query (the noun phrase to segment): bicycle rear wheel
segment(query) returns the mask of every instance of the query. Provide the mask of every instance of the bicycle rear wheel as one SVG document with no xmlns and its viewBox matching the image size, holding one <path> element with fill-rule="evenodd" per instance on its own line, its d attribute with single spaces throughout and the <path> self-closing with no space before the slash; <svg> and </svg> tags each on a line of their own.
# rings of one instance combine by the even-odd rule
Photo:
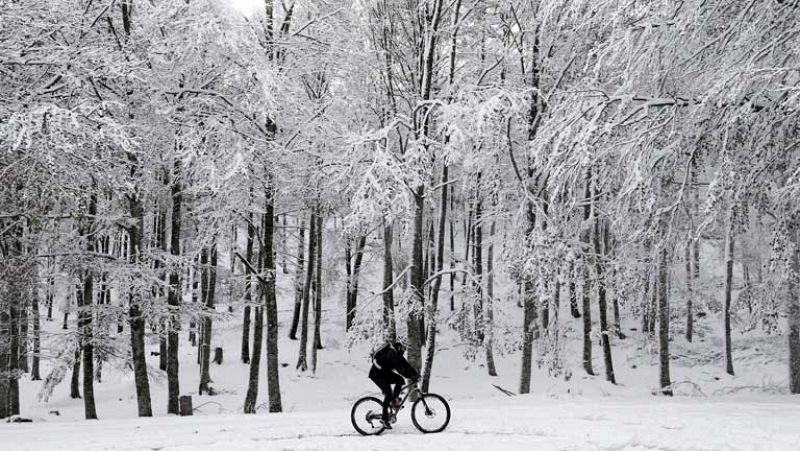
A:
<svg viewBox="0 0 800 451">
<path fill-rule="evenodd" d="M 381 422 L 382 408 L 382 401 L 373 397 L 365 397 L 357 401 L 353 406 L 351 413 L 351 422 L 357 432 L 363 435 L 377 435 L 386 430 Z"/>
<path fill-rule="evenodd" d="M 415 401 L 412 406 L 411 415 L 413 423 L 419 430 L 425 433 L 435 433 L 443 431 L 449 423 L 451 414 L 449 405 L 442 396 L 434 394 L 425 394 Z"/>
</svg>

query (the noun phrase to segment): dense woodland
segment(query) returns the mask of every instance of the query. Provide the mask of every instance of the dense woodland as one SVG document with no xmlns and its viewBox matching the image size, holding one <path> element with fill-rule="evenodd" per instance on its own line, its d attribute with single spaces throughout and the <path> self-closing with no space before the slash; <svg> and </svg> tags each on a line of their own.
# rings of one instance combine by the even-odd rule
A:
<svg viewBox="0 0 800 451">
<path fill-rule="evenodd" d="M 421 370 L 426 388 L 436 370 L 437 335 L 444 326 L 456 330 L 469 353 L 493 375 L 496 352 L 522 361 L 516 393 L 531 392 L 531 367 L 542 357 L 554 377 L 565 377 L 562 362 L 615 384 L 614 345 L 632 334 L 648 336 L 658 351 L 660 395 L 672 395 L 670 347 L 677 340 L 692 342 L 697 316 L 718 318 L 725 345 L 719 364 L 735 374 L 732 326 L 782 336 L 789 393 L 800 393 L 800 7 L 797 0 L 589 1 L 585 0 L 263 0 L 246 12 L 214 0 L 0 0 L 0 418 L 20 413 L 19 379 L 41 380 L 44 397 L 58 383 L 71 383 L 74 396 L 83 398 L 86 418 L 97 418 L 94 389 L 110 365 L 134 374 L 139 416 L 179 412 L 179 374 L 196 373 L 200 395 L 210 395 L 215 324 L 225 307 L 243 323 L 241 348 L 225 353 L 250 365 L 243 411 L 250 414 L 267 398 L 270 413 L 283 410 L 277 359 L 297 350 L 278 348 L 279 334 L 298 340 L 297 372 L 314 372 L 326 342 L 319 326 L 334 315 L 345 322 L 349 342 L 405 339 L 410 363 Z M 159 342 L 159 365 L 168 382 L 169 405 L 152 405 L 145 344 Z M 493 315 L 499 302 L 516 309 L 514 339 L 499 341 Z M 64 328 L 59 348 L 42 352 L 42 327 L 49 320 Z M 581 332 L 582 354 L 565 351 L 562 328 L 568 322 Z M 293 322 L 278 326 L 278 296 L 294 299 Z M 198 366 L 178 366 L 178 348 L 197 347 Z M 367 263 L 382 282 L 381 292 L 363 293 Z M 258 393 L 259 377 L 268 379 L 268 393 Z M 701 259 L 702 248 L 717 250 L 714 259 Z"/>
</svg>

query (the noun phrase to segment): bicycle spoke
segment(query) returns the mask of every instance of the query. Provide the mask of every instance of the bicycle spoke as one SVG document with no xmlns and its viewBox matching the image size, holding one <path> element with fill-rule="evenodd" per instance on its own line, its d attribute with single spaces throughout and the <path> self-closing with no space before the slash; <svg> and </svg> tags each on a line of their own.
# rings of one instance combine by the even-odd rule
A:
<svg viewBox="0 0 800 451">
<path fill-rule="evenodd" d="M 450 418 L 450 411 L 449 406 L 442 396 L 431 394 L 426 394 L 416 401 L 412 407 L 412 419 L 416 427 L 420 430 L 427 433 L 442 431 L 448 425 Z"/>
<path fill-rule="evenodd" d="M 375 398 L 367 397 L 356 402 L 351 411 L 351 421 L 356 431 L 363 435 L 376 435 L 382 433 L 384 428 L 381 422 L 382 410 L 382 402 Z"/>
</svg>

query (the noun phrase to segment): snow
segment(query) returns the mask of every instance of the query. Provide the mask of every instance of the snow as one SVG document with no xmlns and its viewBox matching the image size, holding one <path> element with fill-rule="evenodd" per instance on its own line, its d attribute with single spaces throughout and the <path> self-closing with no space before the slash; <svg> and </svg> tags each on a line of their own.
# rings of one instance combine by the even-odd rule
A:
<svg viewBox="0 0 800 451">
<path fill-rule="evenodd" d="M 350 406 L 360 397 L 377 393 L 377 388 L 367 379 L 369 344 L 361 342 L 348 350 L 343 330 L 344 308 L 333 299 L 326 299 L 322 333 L 324 349 L 319 352 L 319 367 L 315 375 L 295 371 L 298 343 L 286 337 L 291 317 L 291 296 L 279 297 L 279 356 L 283 414 L 267 413 L 266 367 L 262 358 L 257 415 L 241 414 L 249 367 L 238 360 L 241 336 L 241 309 L 215 320 L 212 345 L 225 348 L 224 364 L 211 366 L 212 385 L 218 396 L 197 396 L 198 368 L 195 349 L 188 344 L 186 328 L 180 335 L 181 394 L 193 396 L 194 417 L 166 417 L 166 378 L 151 350 L 157 350 L 158 342 L 149 336 L 147 355 L 149 365 L 154 418 L 136 418 L 136 401 L 132 372 L 111 362 L 104 367 L 102 383 L 94 384 L 99 421 L 83 421 L 83 401 L 69 398 L 69 374 L 46 403 L 35 401 L 41 383 L 21 379 L 22 416 L 33 419 L 34 423 L 0 424 L 1 451 L 32 450 L 153 450 L 322 449 L 371 450 L 375 449 L 534 450 L 688 450 L 800 450 L 800 404 L 797 397 L 787 396 L 785 337 L 734 333 L 734 353 L 737 376 L 725 375 L 719 330 L 720 320 L 712 315 L 697 319 L 695 343 L 688 344 L 676 330 L 672 340 L 672 379 L 676 382 L 674 399 L 657 396 L 658 372 L 655 344 L 633 329 L 636 324 L 624 324 L 628 339 L 612 338 L 617 386 L 604 382 L 600 341 L 595 338 L 593 367 L 598 376 L 586 376 L 580 366 L 580 322 L 561 312 L 561 326 L 565 335 L 564 374 L 558 377 L 548 375 L 546 360 L 534 365 L 531 395 L 508 396 L 496 387 L 516 392 L 519 375 L 519 353 L 516 347 L 518 312 L 515 302 L 497 302 L 497 377 L 488 377 L 479 352 L 475 361 L 465 358 L 466 347 L 451 328 L 442 326 L 430 390 L 446 397 L 451 405 L 452 418 L 446 432 L 424 435 L 415 429 L 407 412 L 402 412 L 394 429 L 378 437 L 362 437 L 351 427 Z M 60 321 L 44 322 L 46 347 L 59 345 Z M 534 358 L 539 360 L 544 338 L 536 341 Z M 227 305 L 220 304 L 217 312 L 227 312 Z M 43 375 L 47 374 L 49 363 L 44 361 Z"/>
<path fill-rule="evenodd" d="M 415 429 L 407 415 L 401 415 L 395 428 L 377 437 L 362 437 L 355 432 L 349 422 L 349 410 L 343 409 L 293 413 L 247 415 L 239 414 L 79 422 L 3 425 L 1 431 L 7 450 L 155 450 L 164 451 L 195 450 L 199 451 L 245 449 L 336 449 L 359 450 L 386 449 L 471 449 L 602 450 L 796 450 L 800 441 L 800 406 L 790 401 L 728 400 L 699 401 L 684 399 L 644 398 L 621 401 L 609 398 L 579 399 L 558 399 L 532 395 L 505 399 L 452 401 L 453 417 L 447 431 L 437 434 L 422 434 Z"/>
</svg>

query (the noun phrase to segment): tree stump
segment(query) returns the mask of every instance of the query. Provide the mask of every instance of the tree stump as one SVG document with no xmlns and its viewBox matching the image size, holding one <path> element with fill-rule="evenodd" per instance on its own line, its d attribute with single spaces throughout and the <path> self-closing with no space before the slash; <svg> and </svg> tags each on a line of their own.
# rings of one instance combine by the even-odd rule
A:
<svg viewBox="0 0 800 451">
<path fill-rule="evenodd" d="M 221 365 L 223 360 L 223 348 L 217 346 L 214 350 L 214 355 L 213 362 L 219 365 Z"/>
<path fill-rule="evenodd" d="M 188 396 L 180 396 L 179 401 L 179 408 L 180 416 L 191 416 L 193 413 L 192 401 L 192 397 L 187 395 Z"/>
</svg>

